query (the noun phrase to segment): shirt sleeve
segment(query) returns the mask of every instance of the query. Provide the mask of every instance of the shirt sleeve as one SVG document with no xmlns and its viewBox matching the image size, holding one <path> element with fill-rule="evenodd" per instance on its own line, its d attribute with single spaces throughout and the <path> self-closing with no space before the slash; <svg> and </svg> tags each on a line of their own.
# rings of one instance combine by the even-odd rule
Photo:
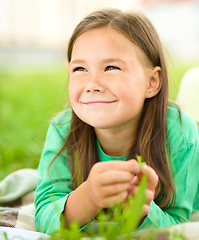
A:
<svg viewBox="0 0 199 240">
<path fill-rule="evenodd" d="M 150 210 L 147 216 L 139 228 L 162 228 L 189 221 L 191 213 L 192 213 L 195 200 L 198 190 L 198 185 L 199 177 L 197 172 L 199 161 L 198 144 L 194 143 L 192 146 L 188 146 L 188 150 L 186 156 L 184 155 L 183 151 L 180 152 L 176 160 L 180 157 L 192 159 L 189 161 L 183 161 L 182 166 L 178 166 L 178 169 L 174 170 L 176 173 L 174 177 L 174 181 L 176 190 L 176 202 L 175 206 L 168 209 L 164 211 L 153 201 L 152 201 L 150 206 Z"/>
<path fill-rule="evenodd" d="M 176 194 L 176 203 L 174 207 L 171 207 L 164 211 L 153 201 L 151 202 L 150 209 L 148 214 L 142 223 L 139 228 L 150 228 L 155 227 L 159 228 L 168 227 L 177 224 L 189 221 L 191 214 L 195 209 L 196 202 L 199 189 L 198 190 L 199 178 L 199 173 L 198 169 L 199 163 L 199 138 L 198 129 L 196 123 L 191 119 L 183 114 L 182 121 L 183 127 L 176 123 L 172 126 L 170 130 L 170 134 L 171 156 L 169 157 L 170 161 L 170 167 L 174 182 L 175 186 Z"/>
<path fill-rule="evenodd" d="M 46 139 L 38 169 L 37 180 L 37 188 L 35 192 L 35 205 L 36 209 L 35 218 L 35 223 L 38 231 L 43 232 L 50 234 L 55 231 L 59 230 L 61 223 L 61 216 L 65 206 L 68 197 L 72 191 L 72 187 L 73 183 L 71 180 L 71 175 L 66 164 L 67 160 L 66 158 L 67 154 L 65 149 L 52 163 L 52 161 L 59 151 L 64 144 L 68 129 L 70 129 L 70 123 L 66 123 L 54 124 L 58 120 L 56 119 L 52 121 L 48 130 Z"/>
</svg>

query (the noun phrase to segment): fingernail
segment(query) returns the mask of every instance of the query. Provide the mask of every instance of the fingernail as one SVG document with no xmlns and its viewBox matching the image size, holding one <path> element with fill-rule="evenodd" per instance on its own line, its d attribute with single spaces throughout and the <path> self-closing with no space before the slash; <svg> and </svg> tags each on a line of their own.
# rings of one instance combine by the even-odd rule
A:
<svg viewBox="0 0 199 240">
<path fill-rule="evenodd" d="M 146 165 L 144 165 L 143 170 L 144 172 L 148 170 L 148 166 Z"/>
</svg>

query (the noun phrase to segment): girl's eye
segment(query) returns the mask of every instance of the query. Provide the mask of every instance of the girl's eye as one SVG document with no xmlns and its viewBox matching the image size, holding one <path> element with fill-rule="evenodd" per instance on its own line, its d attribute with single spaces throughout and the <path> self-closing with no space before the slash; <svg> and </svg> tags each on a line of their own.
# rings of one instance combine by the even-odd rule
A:
<svg viewBox="0 0 199 240">
<path fill-rule="evenodd" d="M 86 71 L 86 69 L 82 67 L 77 67 L 75 68 L 74 68 L 73 72 L 80 71 Z"/>
<path fill-rule="evenodd" d="M 105 71 L 116 70 L 120 70 L 120 68 L 115 66 L 107 66 L 105 70 Z"/>
</svg>

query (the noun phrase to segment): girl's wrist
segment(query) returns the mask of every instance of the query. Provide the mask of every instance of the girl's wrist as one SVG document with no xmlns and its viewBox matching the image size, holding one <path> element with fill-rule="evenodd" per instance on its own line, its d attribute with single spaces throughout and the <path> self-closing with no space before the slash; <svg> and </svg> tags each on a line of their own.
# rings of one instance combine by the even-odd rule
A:
<svg viewBox="0 0 199 240">
<path fill-rule="evenodd" d="M 88 184 L 87 179 L 83 184 L 82 182 L 82 186 L 84 190 L 86 200 L 88 209 L 92 211 L 93 213 L 96 212 L 96 216 L 97 214 L 100 210 L 99 206 L 96 203 L 93 198 L 92 193 Z"/>
</svg>

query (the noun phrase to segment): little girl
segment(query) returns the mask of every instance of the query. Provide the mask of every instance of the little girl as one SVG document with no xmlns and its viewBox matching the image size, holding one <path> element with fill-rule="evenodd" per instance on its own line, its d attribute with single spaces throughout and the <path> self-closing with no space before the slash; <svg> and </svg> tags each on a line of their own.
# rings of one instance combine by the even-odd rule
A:
<svg viewBox="0 0 199 240">
<path fill-rule="evenodd" d="M 60 228 L 60 219 L 63 215 L 66 225 L 74 221 L 78 221 L 82 228 L 96 217 L 100 210 L 122 202 L 124 205 L 129 195 L 134 195 L 139 187 L 139 183 L 144 173 L 147 174 L 146 202 L 143 208 L 142 221 L 139 228 L 148 227 L 165 227 L 184 222 L 189 220 L 192 211 L 199 210 L 198 192 L 199 176 L 198 168 L 199 164 L 199 138 L 197 125 L 193 119 L 184 112 L 180 112 L 177 106 L 168 102 L 168 85 L 167 68 L 161 43 L 157 33 L 150 21 L 143 15 L 139 13 L 127 13 L 114 9 L 95 11 L 89 15 L 80 22 L 72 34 L 68 47 L 68 66 L 70 75 L 69 84 L 69 95 L 72 108 L 61 113 L 53 119 L 50 125 L 38 170 L 38 186 L 35 194 L 36 216 L 36 224 L 38 231 L 52 233 Z M 146 164 L 142 170 L 136 160 L 136 155 L 141 155 Z"/>
</svg>

